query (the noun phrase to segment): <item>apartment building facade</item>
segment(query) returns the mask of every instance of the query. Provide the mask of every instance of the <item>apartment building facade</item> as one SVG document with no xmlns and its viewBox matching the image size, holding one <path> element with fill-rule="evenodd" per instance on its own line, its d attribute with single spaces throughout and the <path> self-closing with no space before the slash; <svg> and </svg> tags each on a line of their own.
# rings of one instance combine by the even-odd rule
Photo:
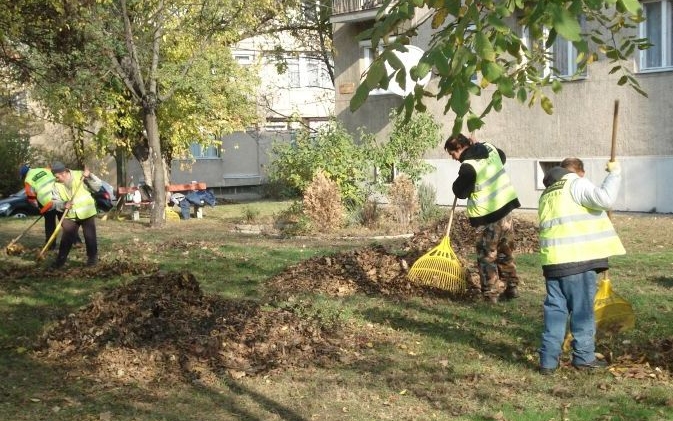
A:
<svg viewBox="0 0 673 421">
<path fill-rule="evenodd" d="M 610 74 L 611 64 L 604 59 L 590 65 L 586 74 L 574 80 L 562 82 L 563 88 L 559 94 L 548 93 L 554 103 L 554 114 L 548 115 L 538 106 L 529 108 L 513 99 L 504 101 L 502 112 L 493 112 L 486 117 L 485 126 L 474 134 L 475 139 L 491 142 L 505 151 L 508 157 L 507 166 L 524 208 L 535 209 L 541 192 L 544 170 L 568 156 L 577 156 L 584 160 L 588 177 L 599 184 L 604 177 L 604 166 L 610 155 L 615 100 L 619 102 L 616 154 L 623 167 L 623 186 L 614 209 L 624 211 L 673 213 L 673 195 L 666 176 L 673 172 L 673 98 L 669 93 L 673 84 L 673 0 L 642 1 L 647 20 L 637 27 L 639 37 L 649 37 L 654 47 L 636 53 L 632 62 L 622 64 L 628 66 L 647 97 L 626 86 L 617 86 L 618 75 Z M 403 94 L 395 89 L 373 91 L 362 107 L 353 112 L 349 109 L 350 102 L 373 57 L 371 42 L 356 37 L 374 24 L 374 19 L 382 2 L 378 0 L 335 0 L 332 18 L 335 50 L 335 115 L 353 134 L 362 126 L 384 140 L 389 131 L 388 111 L 401 104 Z M 424 179 L 436 188 L 439 204 L 450 204 L 453 199 L 450 186 L 457 175 L 458 163 L 450 160 L 440 146 L 427 154 L 427 159 L 436 169 Z M 576 71 L 572 44 L 557 38 L 553 65 L 570 75 Z M 444 114 L 444 103 L 426 103 L 428 109 L 442 125 L 444 138 L 450 133 L 453 122 L 453 114 Z M 417 36 L 411 39 L 412 46 L 420 51 L 426 50 L 433 32 L 428 23 L 421 26 Z M 478 111 L 485 108 L 491 95 L 487 86 L 480 97 L 472 98 L 472 107 Z M 433 76 L 427 83 L 427 89 L 436 88 L 436 81 Z M 413 16 L 415 21 L 424 21 L 426 11 Z M 524 36 L 525 28 L 516 28 Z"/>
</svg>

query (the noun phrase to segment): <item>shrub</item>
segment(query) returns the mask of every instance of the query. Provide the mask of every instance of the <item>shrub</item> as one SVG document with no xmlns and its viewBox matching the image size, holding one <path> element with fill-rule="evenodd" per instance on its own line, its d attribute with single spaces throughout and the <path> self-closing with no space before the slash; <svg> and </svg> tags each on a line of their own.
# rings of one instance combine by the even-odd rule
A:
<svg viewBox="0 0 673 421">
<path fill-rule="evenodd" d="M 275 142 L 272 147 L 268 173 L 269 182 L 281 187 L 286 191 L 295 191 L 303 194 L 319 169 L 324 169 L 331 180 L 335 182 L 344 201 L 351 203 L 362 203 L 364 196 L 362 188 L 366 177 L 368 167 L 362 148 L 356 145 L 351 135 L 338 123 L 333 123 L 321 129 L 316 135 L 305 131 L 299 132 L 296 138 L 292 143 L 282 142 Z"/>
<path fill-rule="evenodd" d="M 248 223 L 252 223 L 253 222 L 259 217 L 260 213 L 261 213 L 259 209 L 256 209 L 249 206 L 246 206 L 243 211 L 245 221 Z"/>
<path fill-rule="evenodd" d="M 312 182 L 306 189 L 303 199 L 303 205 L 304 211 L 309 217 L 316 228 L 323 232 L 329 232 L 342 226 L 343 222 L 344 208 L 341 202 L 340 192 L 336 183 L 328 178 L 327 174 L 323 171 L 319 170 L 314 177 Z"/>
<path fill-rule="evenodd" d="M 310 220 L 303 210 L 303 203 L 300 201 L 295 201 L 292 205 L 275 216 L 275 227 L 283 234 L 292 236 L 293 235 L 299 235 L 309 233 L 311 230 Z"/>
<path fill-rule="evenodd" d="M 436 203 L 436 192 L 433 186 L 423 183 L 418 186 L 418 200 L 420 208 L 419 215 L 419 220 L 423 223 L 427 223 L 439 219 L 442 214 L 442 210 Z"/>
<path fill-rule="evenodd" d="M 419 206 L 417 193 L 414 185 L 411 179 L 403 173 L 394 180 L 388 191 L 388 198 L 395 211 L 396 218 L 399 223 L 407 227 L 411 222 L 413 218 L 419 211 Z"/>
</svg>

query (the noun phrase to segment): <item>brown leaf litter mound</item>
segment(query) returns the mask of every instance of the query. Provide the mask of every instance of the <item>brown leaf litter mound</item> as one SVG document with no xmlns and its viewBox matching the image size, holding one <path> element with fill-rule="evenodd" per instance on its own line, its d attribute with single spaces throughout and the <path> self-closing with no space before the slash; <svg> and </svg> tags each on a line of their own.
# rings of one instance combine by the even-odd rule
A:
<svg viewBox="0 0 673 421">
<path fill-rule="evenodd" d="M 150 276 L 141 277 L 129 284 L 99 295 L 85 308 L 61 321 L 41 337 L 35 352 L 40 358 L 65 364 L 76 375 L 78 371 L 93 373 L 99 378 L 124 382 L 146 382 L 185 379 L 193 380 L 214 374 L 226 373 L 235 377 L 265 373 L 286 367 L 328 364 L 337 361 L 347 361 L 358 357 L 358 348 L 364 347 L 357 333 L 350 332 L 346 327 L 312 318 L 300 318 L 290 309 L 266 308 L 252 301 L 230 300 L 203 294 L 196 279 L 191 273 L 158 272 Z"/>
<path fill-rule="evenodd" d="M 447 219 L 431 229 L 416 234 L 402 245 L 402 252 L 395 253 L 380 245 L 367 247 L 330 256 L 319 256 L 290 267 L 280 274 L 268 280 L 266 285 L 272 299 L 284 299 L 302 293 L 317 293 L 333 296 L 348 296 L 356 293 L 375 294 L 401 298 L 417 296 L 444 298 L 451 296 L 458 299 L 459 296 L 437 288 L 410 283 L 407 278 L 408 270 L 416 260 L 439 244 L 446 233 Z M 468 257 L 474 250 L 474 244 L 477 233 L 463 213 L 456 213 L 450 233 L 451 246 L 463 267 L 471 271 L 470 282 L 473 289 L 479 289 L 478 273 L 474 263 Z M 537 227 L 530 221 L 516 219 L 515 242 L 518 251 L 528 253 L 538 251 Z"/>
<path fill-rule="evenodd" d="M 287 269 L 267 282 L 267 304 L 241 300 L 230 300 L 203 294 L 197 281 L 191 273 L 153 272 L 151 263 L 138 269 L 137 261 L 124 267 L 121 261 L 95 268 L 101 277 L 107 270 L 145 274 L 131 283 L 98 295 L 87 307 L 71 315 L 43 334 L 35 351 L 38 357 L 67 366 L 71 375 L 93 375 L 105 381 L 150 383 L 160 381 L 215 381 L 216 376 L 227 374 L 235 378 L 270 373 L 291 367 L 326 366 L 337 363 L 344 364 L 363 358 L 364 353 L 376 348 L 372 344 L 395 341 L 391 335 L 374 327 L 351 327 L 339 321 L 322 318 L 305 302 L 293 298 L 302 293 L 320 293 L 337 297 L 360 293 L 398 298 L 418 296 L 445 298 L 449 292 L 408 283 L 406 272 L 416 259 L 438 244 L 446 230 L 446 222 L 415 236 L 403 243 L 402 251 L 390 252 L 383 246 L 371 246 L 330 256 L 315 257 Z M 648 361 L 670 371 L 673 352 L 670 339 L 652 345 L 649 355 L 634 349 L 634 355 L 647 355 L 647 360 L 622 357 L 614 360 L 614 376 L 661 378 L 655 369 L 649 370 Z M 475 232 L 460 212 L 455 218 L 451 233 L 451 246 L 465 267 L 471 267 L 466 256 L 473 253 Z M 537 229 L 531 222 L 517 221 L 516 240 L 519 252 L 537 251 Z M 19 274 L 17 270 L 1 269 L 0 273 L 12 276 Z M 91 268 L 71 268 L 85 272 Z"/>
</svg>

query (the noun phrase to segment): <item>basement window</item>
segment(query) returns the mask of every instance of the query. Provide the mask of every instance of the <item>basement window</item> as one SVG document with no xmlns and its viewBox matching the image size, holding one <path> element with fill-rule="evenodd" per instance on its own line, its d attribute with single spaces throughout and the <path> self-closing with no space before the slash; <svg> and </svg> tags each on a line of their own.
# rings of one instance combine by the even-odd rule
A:
<svg viewBox="0 0 673 421">
<path fill-rule="evenodd" d="M 536 190 L 544 190 L 545 188 L 543 181 L 544 177 L 548 170 L 552 168 L 561 164 L 561 160 L 537 160 L 536 163 L 535 173 L 536 181 L 535 179 L 536 186 Z"/>
</svg>

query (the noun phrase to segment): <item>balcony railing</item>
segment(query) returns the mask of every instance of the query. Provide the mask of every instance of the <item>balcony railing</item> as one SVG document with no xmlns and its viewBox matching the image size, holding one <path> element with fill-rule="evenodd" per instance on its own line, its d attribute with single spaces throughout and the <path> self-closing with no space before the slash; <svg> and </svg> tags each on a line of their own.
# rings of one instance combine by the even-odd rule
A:
<svg viewBox="0 0 673 421">
<path fill-rule="evenodd" d="M 358 12 L 368 10 L 375 9 L 382 5 L 383 0 L 333 0 L 333 15 Z"/>
</svg>

